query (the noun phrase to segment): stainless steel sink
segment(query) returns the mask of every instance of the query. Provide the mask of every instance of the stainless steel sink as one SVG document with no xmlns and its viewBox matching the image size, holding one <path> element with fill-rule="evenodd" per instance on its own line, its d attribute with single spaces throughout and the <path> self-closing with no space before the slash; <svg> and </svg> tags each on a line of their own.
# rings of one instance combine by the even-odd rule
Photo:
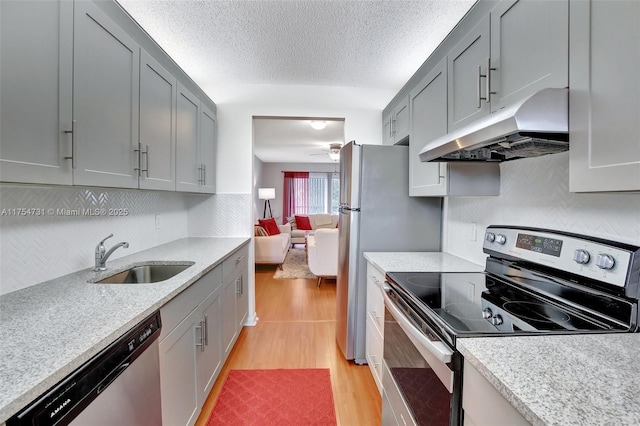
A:
<svg viewBox="0 0 640 426">
<path fill-rule="evenodd" d="M 162 282 L 171 278 L 195 264 L 192 262 L 188 263 L 167 265 L 165 264 L 144 264 L 136 266 L 118 273 L 96 282 L 104 284 L 142 284 Z"/>
</svg>

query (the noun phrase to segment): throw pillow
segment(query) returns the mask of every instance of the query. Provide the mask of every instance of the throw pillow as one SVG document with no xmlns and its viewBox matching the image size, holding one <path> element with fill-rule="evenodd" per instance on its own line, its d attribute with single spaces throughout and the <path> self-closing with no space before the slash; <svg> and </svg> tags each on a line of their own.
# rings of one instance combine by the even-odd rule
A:
<svg viewBox="0 0 640 426">
<path fill-rule="evenodd" d="M 254 225 L 254 235 L 257 236 L 269 236 L 269 235 L 265 229 L 261 226 L 256 225 L 255 227 Z"/>
<path fill-rule="evenodd" d="M 260 226 L 262 226 L 270 236 L 272 235 L 276 235 L 280 234 L 280 230 L 274 218 L 270 218 L 268 219 L 260 219 L 259 222 Z"/>
<path fill-rule="evenodd" d="M 314 230 L 311 226 L 310 221 L 308 216 L 301 216 L 295 215 L 296 225 L 297 223 L 297 228 L 301 230 Z"/>
<path fill-rule="evenodd" d="M 287 220 L 290 225 L 292 230 L 298 229 L 296 221 L 295 216 L 289 216 L 291 217 L 287 217 Z"/>
</svg>

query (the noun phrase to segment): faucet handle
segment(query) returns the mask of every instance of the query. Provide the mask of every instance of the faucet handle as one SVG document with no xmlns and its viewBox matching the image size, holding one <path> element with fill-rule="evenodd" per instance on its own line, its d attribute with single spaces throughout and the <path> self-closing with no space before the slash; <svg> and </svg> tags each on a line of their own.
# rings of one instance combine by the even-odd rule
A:
<svg viewBox="0 0 640 426">
<path fill-rule="evenodd" d="M 99 242 L 96 247 L 95 252 L 96 250 L 96 255 L 100 254 L 104 254 L 105 251 L 104 242 L 108 239 L 112 237 L 113 237 L 113 233 L 112 233 L 106 237 Z"/>
<path fill-rule="evenodd" d="M 113 237 L 114 234 L 112 233 L 110 234 L 102 240 L 100 241 L 99 245 L 103 245 L 106 240 L 112 237 Z"/>
</svg>

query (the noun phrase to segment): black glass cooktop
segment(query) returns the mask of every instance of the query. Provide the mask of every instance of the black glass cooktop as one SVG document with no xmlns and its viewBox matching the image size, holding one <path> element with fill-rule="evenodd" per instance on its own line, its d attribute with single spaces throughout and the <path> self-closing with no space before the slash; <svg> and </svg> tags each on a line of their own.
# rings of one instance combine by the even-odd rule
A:
<svg viewBox="0 0 640 426">
<path fill-rule="evenodd" d="M 387 281 L 395 291 L 416 310 L 423 319 L 445 329 L 447 334 L 456 336 L 498 335 L 508 334 L 629 331 L 633 305 L 618 298 L 595 291 L 583 291 L 534 274 L 530 276 L 523 272 L 513 270 L 511 276 L 500 277 L 487 273 L 387 273 Z"/>
</svg>

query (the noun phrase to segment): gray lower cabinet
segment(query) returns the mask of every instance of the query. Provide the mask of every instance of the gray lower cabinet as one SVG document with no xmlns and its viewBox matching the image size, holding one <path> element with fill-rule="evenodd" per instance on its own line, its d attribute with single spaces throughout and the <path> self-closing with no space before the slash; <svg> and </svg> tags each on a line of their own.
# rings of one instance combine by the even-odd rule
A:
<svg viewBox="0 0 640 426">
<path fill-rule="evenodd" d="M 73 3 L 48 1 L 0 1 L 0 181 L 7 182 L 40 183 L 72 185 L 72 171 L 70 158 L 72 154 L 72 109 Z M 32 21 L 33 26 L 24 24 Z"/>
<path fill-rule="evenodd" d="M 223 285 L 221 293 L 221 300 L 223 313 L 222 336 L 222 345 L 225 358 L 229 355 L 238 336 L 246 320 L 248 312 L 248 291 L 247 287 L 248 281 L 248 247 L 246 246 L 236 251 L 224 261 L 222 266 L 223 274 Z"/>
<path fill-rule="evenodd" d="M 570 175 L 569 184 L 571 192 L 624 191 L 640 191 L 640 1 L 597 1 L 579 0 L 571 2 L 570 65 Z"/>
<path fill-rule="evenodd" d="M 197 419 L 203 405 L 221 369 L 223 363 L 221 330 L 223 312 L 221 308 L 221 293 L 222 269 L 220 265 L 202 277 L 161 309 L 161 315 L 163 326 L 159 344 L 160 354 L 160 369 L 163 425 L 193 425 Z"/>
<path fill-rule="evenodd" d="M 75 128 L 74 133 L 74 184 L 131 188 L 138 188 L 137 156 L 139 121 L 139 45 L 91 1 L 74 2 L 74 56 L 73 97 Z"/>
</svg>

